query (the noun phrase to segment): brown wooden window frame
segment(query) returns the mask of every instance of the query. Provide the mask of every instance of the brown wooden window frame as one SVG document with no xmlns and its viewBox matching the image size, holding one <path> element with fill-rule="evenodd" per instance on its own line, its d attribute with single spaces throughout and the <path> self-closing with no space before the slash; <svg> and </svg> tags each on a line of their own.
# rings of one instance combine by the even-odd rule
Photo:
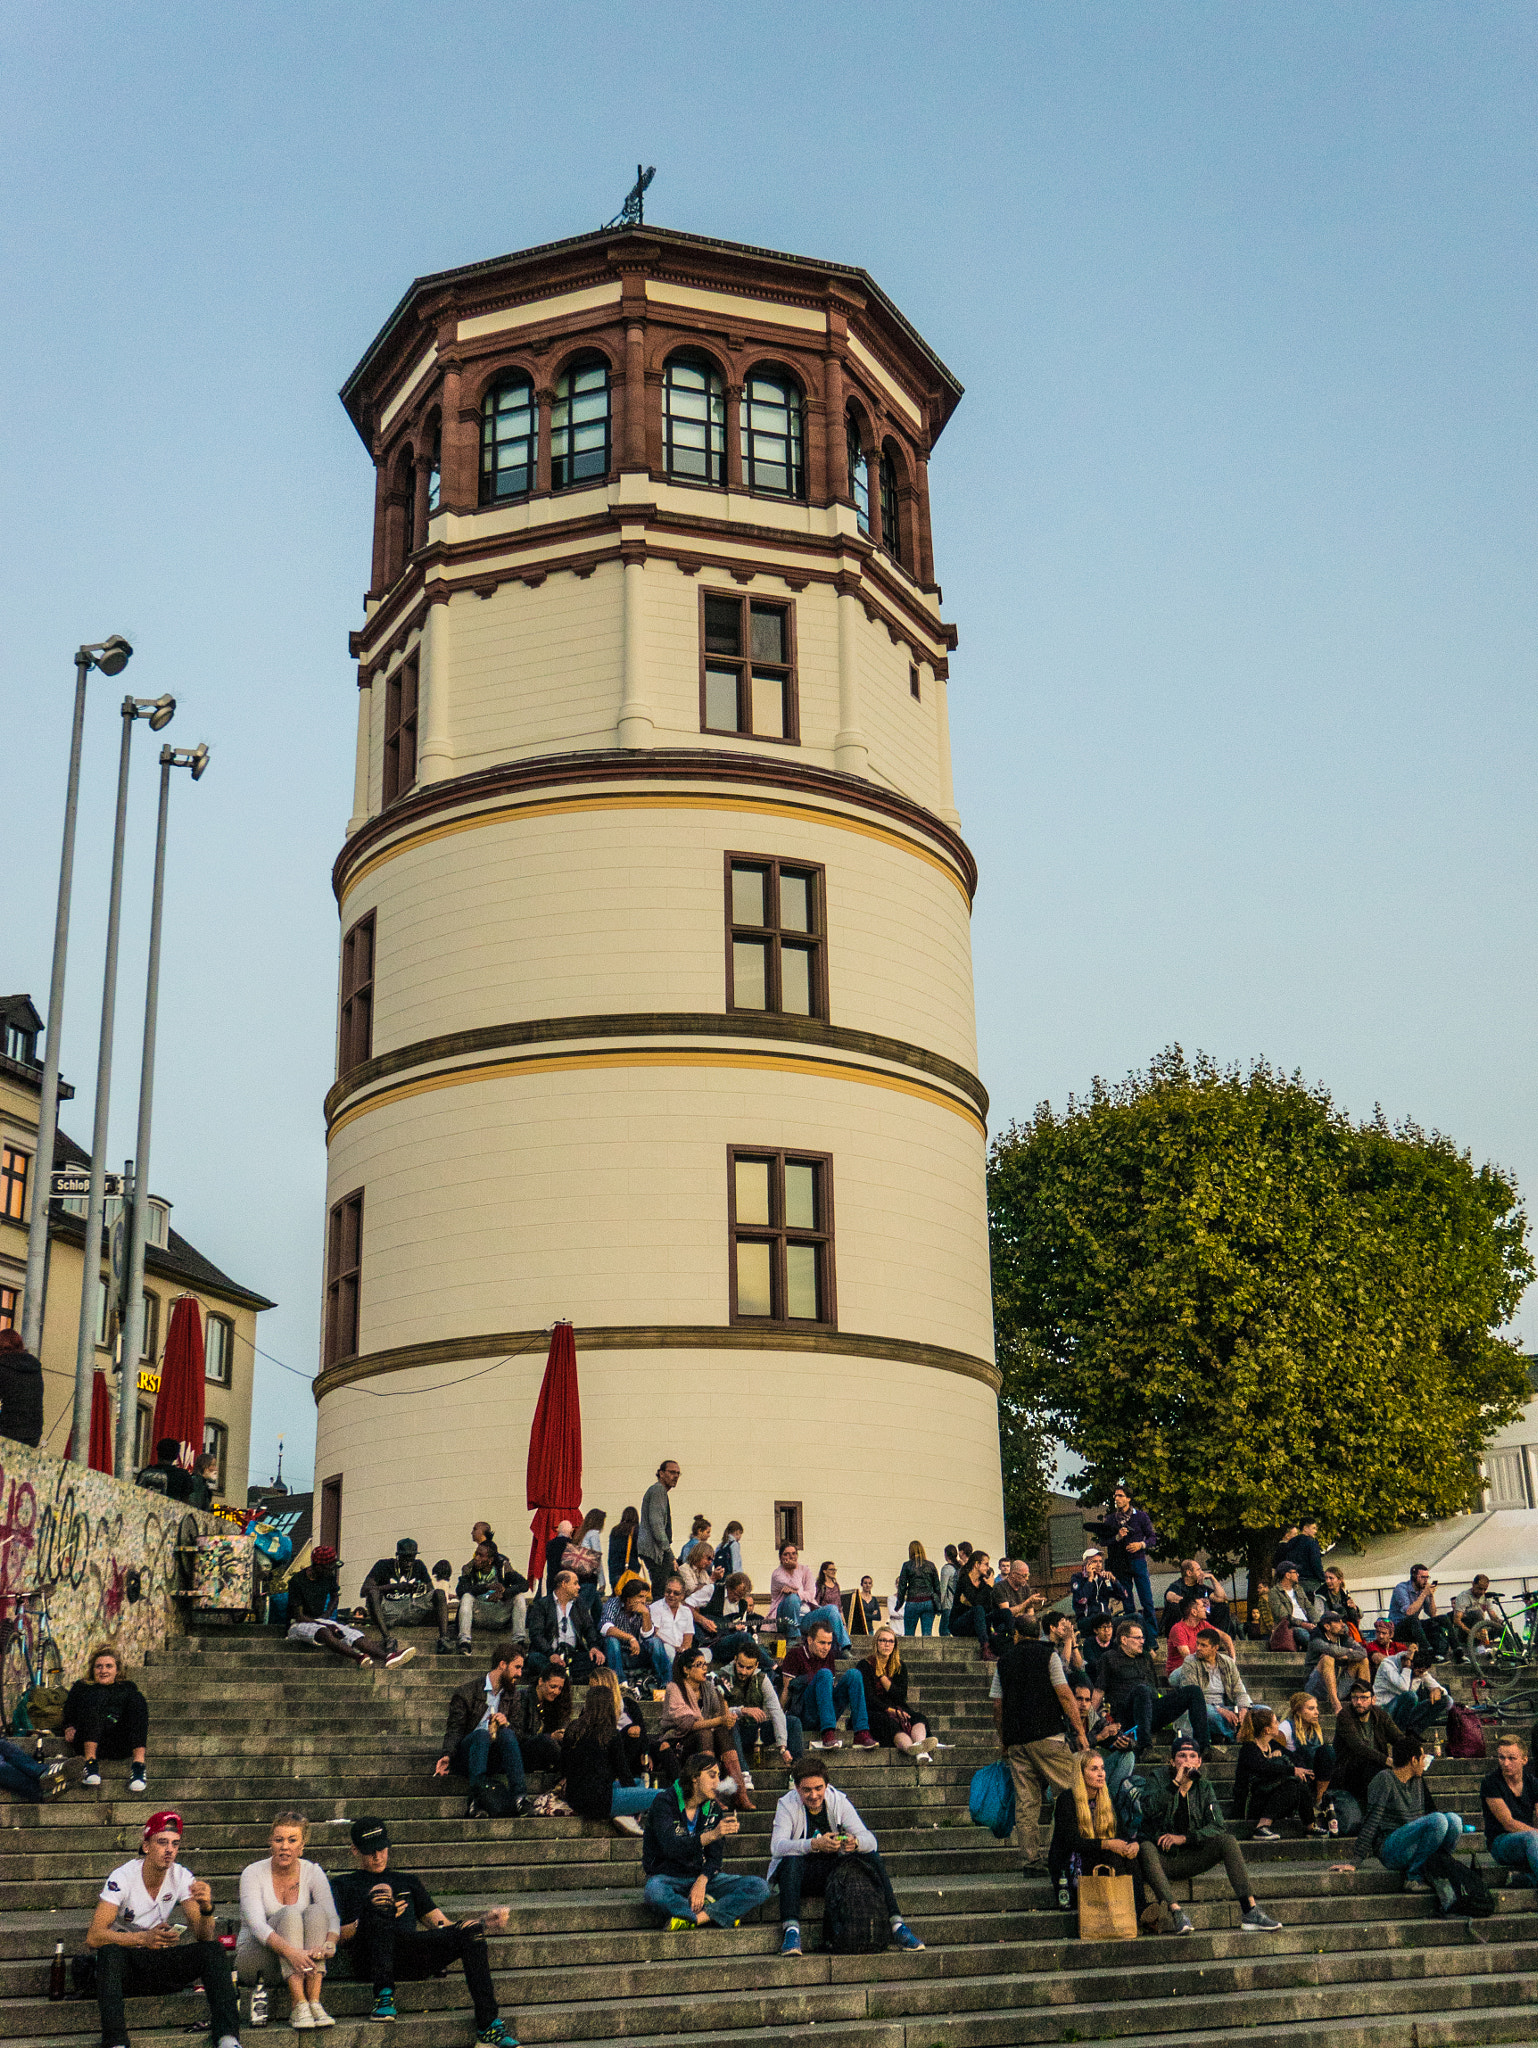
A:
<svg viewBox="0 0 1538 2048">
<path fill-rule="evenodd" d="M 921 681 L 919 667 L 915 664 L 910 664 L 909 675 L 910 695 L 916 701 L 921 701 Z"/>
<path fill-rule="evenodd" d="M 835 1240 L 831 1154 L 791 1148 L 745 1144 L 727 1147 L 729 1321 L 733 1326 L 789 1328 L 830 1331 L 836 1329 Z M 789 1244 L 818 1246 L 820 1253 L 819 1289 L 821 1314 L 816 1318 L 790 1317 L 786 1312 L 786 1251 Z M 771 1242 L 771 1313 L 767 1316 L 743 1314 L 738 1311 L 738 1242 L 762 1243 Z M 738 1223 L 737 1212 L 737 1166 L 739 1161 L 772 1163 L 771 1195 L 770 1224 Z M 812 1231 L 784 1223 L 784 1171 L 787 1164 L 812 1166 L 816 1170 L 819 1225 Z"/>
<path fill-rule="evenodd" d="M 803 1548 L 804 1515 L 802 1502 L 776 1500 L 773 1505 L 776 1560 L 785 1546 L 792 1545 L 799 1550 Z"/>
<path fill-rule="evenodd" d="M 153 1368 L 158 1355 L 160 1331 L 160 1296 L 147 1288 L 142 1295 L 143 1307 L 140 1338 L 140 1365 Z"/>
<path fill-rule="evenodd" d="M 326 1477 L 320 1484 L 320 1509 L 318 1523 L 318 1539 L 321 1544 L 330 1546 L 334 1550 L 339 1550 L 340 1546 L 344 1475 L 338 1473 Z"/>
<path fill-rule="evenodd" d="M 794 599 L 772 599 L 703 586 L 699 593 L 699 711 L 701 732 L 790 746 L 800 745 L 796 612 Z M 782 682 L 785 730 L 782 734 L 754 732 L 751 724 L 753 671 L 776 671 Z M 736 669 L 738 724 L 734 727 L 715 727 L 708 723 L 707 669 Z M 707 649 L 707 602 L 734 603 L 739 606 L 739 647 L 747 651 L 736 654 L 720 653 Z M 777 611 L 784 618 L 784 662 L 756 659 L 751 652 L 752 609 Z"/>
<path fill-rule="evenodd" d="M 0 1146 L 0 1219 L 18 1222 L 27 1221 L 26 1198 L 32 1155 L 8 1142 Z"/>
<path fill-rule="evenodd" d="M 205 1342 L 205 1380 L 207 1384 L 228 1387 L 233 1385 L 233 1349 L 235 1334 L 233 1319 L 211 1310 L 206 1317 Z M 216 1326 L 220 1327 L 225 1335 L 222 1348 L 224 1372 L 219 1373 L 210 1369 L 210 1355 L 206 1334 Z"/>
<path fill-rule="evenodd" d="M 361 1324 L 361 1269 L 363 1226 L 364 1190 L 359 1187 L 335 1202 L 329 1210 L 326 1255 L 327 1282 L 324 1363 L 328 1367 L 340 1360 L 357 1356 Z M 349 1263 L 345 1233 L 350 1220 L 354 1236 L 353 1255 Z M 343 1348 L 343 1339 L 350 1339 L 350 1348 Z"/>
<path fill-rule="evenodd" d="M 395 667 L 386 680 L 386 702 L 382 792 L 382 805 L 389 805 L 408 792 L 416 780 L 418 760 L 419 670 L 418 658 L 414 656 Z"/>
<path fill-rule="evenodd" d="M 20 1314 L 21 1294 L 20 1289 L 0 1286 L 0 1329 L 10 1329 L 18 1327 L 18 1319 Z"/>
<path fill-rule="evenodd" d="M 377 955 L 377 911 L 372 910 L 355 921 L 344 936 L 342 944 L 341 989 L 338 1036 L 338 1077 L 371 1058 L 374 975 Z M 367 941 L 367 973 L 360 972 L 359 961 L 365 936 Z"/>
<path fill-rule="evenodd" d="M 889 446 L 883 446 L 878 457 L 878 481 L 882 526 L 882 546 L 899 566 L 904 566 L 902 542 L 900 491 L 896 462 Z"/>
<path fill-rule="evenodd" d="M 729 850 L 724 857 L 726 969 L 726 1010 L 750 1015 L 776 1014 L 824 1019 L 828 1016 L 826 908 L 826 871 L 822 864 Z M 766 989 L 769 999 L 763 1007 L 736 1004 L 735 943 L 740 940 L 764 939 L 767 948 Z M 735 868 L 766 870 L 766 898 L 771 920 L 762 926 L 738 925 L 734 917 L 733 872 Z M 811 1011 L 786 1011 L 783 1005 L 782 947 L 786 940 L 811 954 L 810 973 Z M 785 871 L 811 879 L 811 928 L 808 932 L 788 931 L 779 923 L 781 873 Z"/>
</svg>

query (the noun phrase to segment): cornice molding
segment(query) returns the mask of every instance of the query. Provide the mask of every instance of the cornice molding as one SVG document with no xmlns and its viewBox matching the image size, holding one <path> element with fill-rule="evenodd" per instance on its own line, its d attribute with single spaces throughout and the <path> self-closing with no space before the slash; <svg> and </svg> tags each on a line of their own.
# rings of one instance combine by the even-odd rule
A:
<svg viewBox="0 0 1538 2048">
<path fill-rule="evenodd" d="M 338 1079 L 325 1096 L 324 1110 L 327 1126 L 351 1099 L 376 1083 L 436 1063 L 520 1047 L 570 1044 L 587 1040 L 631 1039 L 657 1041 L 715 1038 L 797 1044 L 882 1060 L 938 1079 L 964 1096 L 985 1119 L 989 1107 L 987 1091 L 974 1073 L 942 1055 L 886 1036 L 834 1025 L 820 1019 L 762 1013 L 646 1013 L 579 1015 L 512 1022 L 442 1035 L 403 1046 L 359 1064 Z"/>
<path fill-rule="evenodd" d="M 1002 1379 L 994 1362 L 945 1347 L 875 1336 L 825 1331 L 798 1331 L 786 1324 L 758 1329 L 738 1326 L 578 1326 L 573 1332 L 578 1352 L 718 1349 L 764 1354 L 814 1354 L 831 1358 L 848 1357 L 908 1363 L 977 1380 L 997 1395 Z M 530 1354 L 547 1341 L 546 1330 L 523 1330 L 447 1339 L 364 1354 L 322 1370 L 312 1385 L 317 1406 L 329 1394 L 355 1383 L 397 1372 L 452 1365 L 475 1359 Z"/>
</svg>

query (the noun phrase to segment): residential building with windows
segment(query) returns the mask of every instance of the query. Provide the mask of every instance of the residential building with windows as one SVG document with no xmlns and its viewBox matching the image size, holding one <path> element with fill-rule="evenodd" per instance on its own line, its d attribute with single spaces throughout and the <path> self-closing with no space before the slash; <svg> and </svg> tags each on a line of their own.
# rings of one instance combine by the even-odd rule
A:
<svg viewBox="0 0 1538 2048">
<path fill-rule="evenodd" d="M 150 1194 L 145 1257 L 145 1316 L 140 1358 L 135 1365 L 136 1467 L 150 1461 L 154 1401 L 172 1305 L 184 1293 L 198 1300 L 205 1344 L 205 1448 L 219 1454 L 219 1497 L 243 1505 L 247 1480 L 257 1317 L 274 1303 L 226 1275 L 170 1226 L 170 1201 Z M 0 998 L 0 1267 L 0 1328 L 20 1328 L 32 1203 L 41 1195 L 36 1165 L 44 1022 L 26 995 Z M 42 1347 L 45 1399 L 43 1449 L 62 1457 L 71 1433 L 87 1200 L 79 1196 L 50 1204 Z M 119 1197 L 106 1200 L 96 1358 L 115 1390 L 120 1334 L 111 1284 L 110 1241 L 123 1206 Z M 53 1167 L 89 1169 L 89 1155 L 60 1130 L 55 1143 Z M 73 1088 L 60 1080 L 60 1104 L 73 1098 Z"/>
<path fill-rule="evenodd" d="M 953 801 L 947 719 L 950 650 L 932 555 L 927 464 L 961 387 L 865 271 L 650 228 L 601 232 L 417 280 L 371 345 L 341 394 L 376 470 L 372 578 L 354 652 L 360 689 L 352 809 L 332 877 L 341 915 L 337 1078 L 326 1099 L 329 1173 L 316 1476 L 321 1534 L 355 1558 L 382 1554 L 403 1530 L 458 1559 L 476 1514 L 508 1533 L 523 1520 L 526 1441 L 553 1320 L 575 1323 L 583 1406 L 585 1499 L 617 1516 L 667 1455 L 685 1464 L 681 1502 L 747 1526 L 747 1564 L 765 1585 L 778 1531 L 879 1575 L 959 1531 L 996 1551 L 1002 1531 L 985 1192 L 986 1096 L 977 1075 L 969 916 L 977 877 Z"/>
</svg>

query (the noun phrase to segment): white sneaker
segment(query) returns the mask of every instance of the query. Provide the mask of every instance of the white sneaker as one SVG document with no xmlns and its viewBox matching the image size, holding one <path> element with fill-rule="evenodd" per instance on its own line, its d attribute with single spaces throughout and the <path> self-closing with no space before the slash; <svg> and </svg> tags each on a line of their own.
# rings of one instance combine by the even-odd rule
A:
<svg viewBox="0 0 1538 2048">
<path fill-rule="evenodd" d="M 633 1815 L 622 1815 L 612 1817 L 612 1825 L 619 1831 L 630 1836 L 641 1837 L 645 1832 L 639 1819 Z"/>
<path fill-rule="evenodd" d="M 310 2001 L 309 2008 L 312 2022 L 315 2028 L 326 2028 L 336 2025 L 334 2018 L 325 2011 L 319 2000 Z"/>
<path fill-rule="evenodd" d="M 303 2000 L 297 2000 L 292 2007 L 290 2017 L 290 2027 L 295 2030 L 310 2030 L 314 2028 L 315 2022 L 309 2003 Z"/>
<path fill-rule="evenodd" d="M 87 1765 L 82 1781 L 83 1788 L 96 1789 L 100 1788 L 102 1781 L 100 1772 L 95 1762 L 91 1761 Z"/>
<path fill-rule="evenodd" d="M 143 1794 L 147 1788 L 147 1781 L 143 1772 L 136 1769 L 131 1775 L 128 1783 L 127 1790 L 130 1795 L 136 1795 Z"/>
<path fill-rule="evenodd" d="M 754 1780 L 751 1772 L 744 1770 L 742 1777 L 742 1783 L 744 1791 L 751 1792 L 754 1788 Z"/>
</svg>

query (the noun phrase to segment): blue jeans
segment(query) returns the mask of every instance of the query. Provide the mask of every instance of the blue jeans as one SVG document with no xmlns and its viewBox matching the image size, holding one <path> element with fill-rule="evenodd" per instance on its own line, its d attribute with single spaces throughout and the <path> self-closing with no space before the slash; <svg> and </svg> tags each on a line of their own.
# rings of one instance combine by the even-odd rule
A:
<svg viewBox="0 0 1538 2048">
<path fill-rule="evenodd" d="M 628 1654 L 614 1636 L 606 1635 L 601 1639 L 607 1666 L 622 1683 L 649 1674 L 657 1686 L 665 1687 L 671 1680 L 671 1661 L 665 1647 L 657 1637 L 641 1638 L 641 1649 L 638 1657 L 627 1659 Z"/>
<path fill-rule="evenodd" d="M 762 1662 L 758 1639 L 748 1631 L 719 1631 L 716 1636 L 707 1638 L 697 1634 L 696 1639 L 710 1649 L 713 1664 L 725 1667 L 742 1651 L 749 1651 L 758 1661 Z"/>
<path fill-rule="evenodd" d="M 640 1784 L 626 1788 L 616 1782 L 611 1791 L 611 1818 L 644 1815 L 660 1794 L 660 1788 L 644 1786 Z"/>
<path fill-rule="evenodd" d="M 1378 1845 L 1377 1854 L 1386 1867 L 1403 1872 L 1407 1877 L 1418 1878 L 1433 1855 L 1444 1846 L 1452 1847 L 1463 1831 L 1463 1821 L 1455 1814 L 1440 1811 L 1428 1814 L 1395 1830 Z"/>
<path fill-rule="evenodd" d="M 1516 1871 L 1526 1870 L 1532 1883 L 1538 1887 L 1538 1833 L 1530 1832 L 1523 1833 L 1509 1832 L 1496 1837 L 1489 1845 L 1492 1861 L 1503 1868 Z"/>
<path fill-rule="evenodd" d="M 1434 1701 L 1414 1693 L 1405 1693 L 1395 1697 L 1387 1709 L 1390 1716 L 1406 1733 L 1418 1735 L 1446 1714 L 1449 1703 L 1446 1699 Z"/>
<path fill-rule="evenodd" d="M 868 1714 L 862 1677 L 857 1670 L 848 1671 L 835 1680 L 831 1672 L 822 1669 L 808 1680 L 796 1703 L 797 1712 L 803 1724 L 821 1731 L 835 1729 L 840 1712 L 848 1710 L 852 1730 L 856 1733 L 868 1732 Z"/>
<path fill-rule="evenodd" d="M 982 1650 L 987 1651 L 989 1644 L 989 1610 L 984 1605 L 975 1604 L 964 1607 L 957 1605 L 952 1608 L 950 1635 L 962 1637 L 975 1635 Z"/>
<path fill-rule="evenodd" d="M 922 1633 L 926 1636 L 931 1635 L 935 1613 L 934 1603 L 928 1600 L 918 1601 L 909 1599 L 904 1606 L 904 1631 L 906 1636 L 913 1636 L 922 1626 Z"/>
<path fill-rule="evenodd" d="M 942 1606 L 939 1617 L 938 1632 L 941 1636 L 947 1636 L 951 1634 L 950 1624 L 952 1608 Z"/>
<path fill-rule="evenodd" d="M 513 1798 L 523 1798 L 526 1790 L 525 1768 L 518 1741 L 509 1728 L 502 1728 L 493 1736 L 485 1729 L 474 1730 L 461 1739 L 450 1768 L 467 1777 L 473 1787 L 484 1782 L 490 1773 L 493 1751 L 497 1767 L 506 1778 Z"/>
<path fill-rule="evenodd" d="M 34 1803 L 40 1803 L 44 1795 L 39 1787 L 44 1765 L 34 1761 L 21 1747 L 0 1739 L 0 1789 Z"/>
<path fill-rule="evenodd" d="M 824 1896 L 831 1869 L 847 1854 L 860 1863 L 875 1877 L 882 1889 L 887 1913 L 892 1920 L 902 1918 L 889 1876 L 879 1852 L 841 1852 L 839 1856 L 818 1853 L 805 1856 L 787 1856 L 780 1861 L 775 1878 L 779 1894 L 781 1923 L 799 1923 L 803 1895 Z"/>
<path fill-rule="evenodd" d="M 721 1927 L 734 1926 L 764 1903 L 771 1895 L 771 1888 L 763 1879 L 720 1872 L 707 1882 L 704 1910 L 712 1923 Z M 693 1922 L 695 1915 L 689 1899 L 693 1881 L 687 1878 L 656 1875 L 646 1881 L 643 1896 L 646 1904 L 663 1922 L 676 1916 Z"/>
<path fill-rule="evenodd" d="M 1140 1552 L 1126 1559 L 1123 1571 L 1117 1574 L 1117 1583 L 1122 1596 L 1124 1611 L 1130 1614 L 1134 1607 L 1134 1592 L 1151 1635 L 1158 1637 L 1158 1623 L 1154 1608 L 1150 1574 L 1146 1553 Z"/>
<path fill-rule="evenodd" d="M 803 1613 L 801 1601 L 796 1594 L 782 1595 L 775 1618 L 787 1631 L 805 1637 L 816 1623 L 825 1623 L 831 1628 L 837 1648 L 846 1655 L 853 1646 L 838 1607 L 828 1605 L 815 1607 Z"/>
</svg>

